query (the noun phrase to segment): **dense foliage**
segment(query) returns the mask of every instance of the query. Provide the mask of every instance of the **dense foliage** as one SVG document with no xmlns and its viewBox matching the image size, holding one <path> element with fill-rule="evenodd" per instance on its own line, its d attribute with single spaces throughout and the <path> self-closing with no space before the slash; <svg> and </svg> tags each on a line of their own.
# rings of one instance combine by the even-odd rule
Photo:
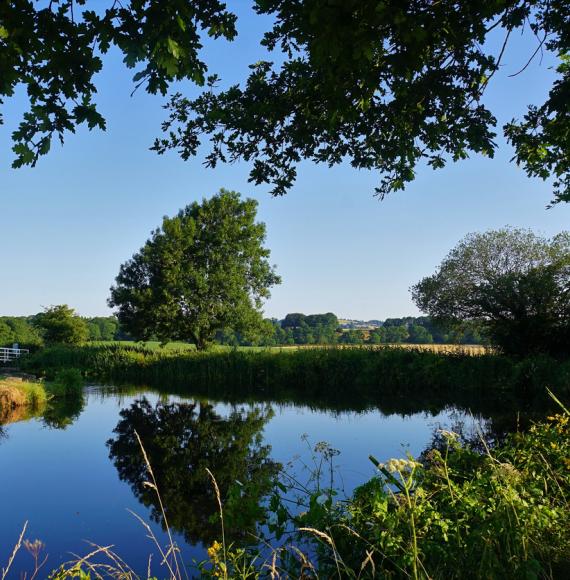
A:
<svg viewBox="0 0 570 580">
<path fill-rule="evenodd" d="M 115 383 L 145 384 L 161 388 L 165 385 L 185 393 L 224 400 L 241 401 L 250 398 L 267 401 L 300 402 L 333 408 L 362 409 L 378 406 L 386 412 L 413 412 L 421 404 L 435 411 L 454 403 L 473 410 L 526 408 L 536 412 L 547 407 L 545 387 L 549 386 L 562 394 L 570 394 L 570 363 L 557 361 L 545 356 L 519 360 L 500 355 L 473 356 L 465 352 L 441 353 L 401 348 L 330 348 L 287 350 L 215 350 L 204 352 L 152 349 L 123 345 L 94 345 L 76 348 L 60 347 L 44 349 L 21 361 L 23 369 L 51 378 L 61 369 L 70 367 L 80 369 L 86 376 Z"/>
<path fill-rule="evenodd" d="M 86 320 L 90 341 L 107 341 L 120 340 L 126 338 L 126 334 L 121 331 L 118 319 L 112 315 L 107 317 L 99 317 L 87 318 Z"/>
<path fill-rule="evenodd" d="M 274 346 L 356 344 L 486 344 L 486 339 L 479 325 L 472 323 L 464 323 L 447 328 L 426 317 L 389 318 L 384 321 L 377 320 L 373 321 L 374 326 L 364 330 L 353 329 L 351 324 L 340 325 L 337 317 L 333 313 L 304 315 L 300 313 L 286 314 L 283 320 L 265 319 L 258 328 L 242 332 L 227 328 L 216 331 L 214 342 L 221 345 L 238 346 Z M 23 348 L 38 348 L 44 344 L 40 331 L 32 323 L 34 316 L 28 317 L 0 317 L 0 346 L 10 346 L 16 342 Z M 87 325 L 89 342 L 134 341 L 115 316 L 84 318 Z M 151 340 L 158 340 L 158 336 L 152 335 Z M 293 324 L 298 319 L 299 324 Z"/>
<path fill-rule="evenodd" d="M 43 340 L 39 331 L 32 325 L 29 317 L 9 317 L 5 316 L 0 318 L 0 347 L 10 347 L 14 344 L 18 344 L 22 348 L 37 348 L 43 344 Z"/>
<path fill-rule="evenodd" d="M 343 0 L 257 0 L 256 12 L 272 17 L 272 27 L 263 38 L 262 45 L 275 53 L 274 62 L 264 59 L 252 65 L 247 81 L 219 90 L 217 77 L 210 78 L 211 90 L 191 100 L 176 93 L 169 103 L 170 116 L 163 128 L 170 133 L 155 143 L 156 150 L 176 149 L 184 159 L 196 154 L 204 134 L 210 138 L 211 150 L 205 161 L 209 165 L 240 159 L 252 162 L 251 181 L 271 184 L 273 194 L 284 194 L 296 179 L 298 163 L 304 159 L 333 166 L 348 159 L 355 168 L 376 169 L 382 174 L 378 195 L 401 189 L 414 178 L 417 165 L 423 161 L 435 169 L 474 153 L 494 156 L 497 118 L 483 100 L 483 94 L 500 68 L 511 35 L 526 30 L 537 37 L 538 47 L 529 60 L 545 47 L 559 59 L 558 74 L 544 105 L 531 105 L 523 121 L 513 119 L 502 128 L 506 138 L 515 148 L 515 159 L 529 175 L 554 179 L 555 201 L 570 201 L 569 152 L 568 146 L 570 69 L 568 65 L 570 9 L 566 1 L 531 0 L 473 2 L 410 0 Z"/>
<path fill-rule="evenodd" d="M 570 494 L 570 413 L 558 413 L 531 427 L 527 433 L 513 433 L 501 444 L 482 453 L 467 443 L 459 443 L 457 433 L 441 431 L 439 444 L 424 453 L 420 461 L 410 456 L 381 464 L 371 457 L 378 469 L 378 476 L 356 489 L 353 495 L 339 500 L 337 490 L 330 486 L 328 468 L 319 469 L 308 488 L 299 485 L 298 479 L 285 473 L 279 490 L 271 503 L 276 528 L 293 534 L 285 544 L 267 556 L 254 551 L 248 553 L 230 548 L 224 554 L 214 545 L 209 551 L 210 567 L 203 566 L 204 576 L 215 577 L 227 566 L 229 578 L 241 578 L 240 570 L 248 569 L 248 578 L 266 578 L 264 568 L 271 566 L 283 572 L 283 577 L 304 577 L 303 571 L 310 568 L 318 578 L 410 578 L 417 579 L 544 578 L 566 578 L 570 570 L 570 512 L 567 507 Z M 335 450 L 320 442 L 314 452 L 322 454 L 326 466 L 334 456 Z M 284 492 L 295 492 L 301 511 L 292 509 L 290 499 Z"/>
<path fill-rule="evenodd" d="M 147 340 L 154 336 L 164 341 L 175 340 L 192 341 L 199 350 L 209 347 L 218 331 L 228 327 L 245 333 L 262 325 L 261 305 L 268 296 L 270 287 L 281 282 L 268 260 L 270 251 L 263 246 L 265 239 L 265 224 L 256 221 L 257 202 L 252 199 L 241 200 L 239 193 L 223 190 L 211 198 L 189 205 L 172 218 L 165 217 L 161 226 L 138 252 L 122 266 L 111 291 L 110 306 L 117 308 L 117 315 L 122 327 L 135 338 Z"/>
<path fill-rule="evenodd" d="M 95 76 L 103 67 L 102 55 L 114 47 L 123 55 L 126 66 L 134 70 L 135 87 L 144 86 L 148 92 L 165 94 L 173 81 L 187 79 L 200 86 L 208 83 L 208 90 L 192 100 L 174 94 L 168 105 L 170 115 L 163 127 L 168 133 L 154 145 L 159 152 L 175 147 L 185 159 L 196 154 L 205 135 L 213 146 L 206 158 L 207 166 L 243 159 L 252 162 L 251 181 L 272 184 L 274 194 L 284 193 L 294 183 L 298 163 L 304 158 L 334 166 L 347 158 L 354 167 L 381 171 L 379 195 L 402 188 L 414 178 L 417 165 L 422 160 L 435 169 L 474 153 L 492 156 L 496 148 L 496 117 L 483 100 L 483 94 L 499 70 L 510 38 L 522 30 L 536 37 L 537 47 L 529 61 L 545 48 L 561 63 L 545 103 L 531 104 L 523 119 L 509 121 L 502 130 L 515 149 L 515 159 L 529 175 L 554 179 L 554 201 L 569 201 L 568 97 L 570 80 L 568 24 L 570 9 L 564 0 L 494 0 L 485 2 L 372 0 L 254 0 L 254 11 L 270 25 L 262 41 L 261 53 L 244 83 L 217 90 L 218 77 L 208 75 L 208 66 L 200 54 L 204 35 L 231 40 L 236 36 L 236 18 L 220 0 L 183 0 L 99 2 L 92 0 L 67 0 L 46 3 L 18 0 L 0 4 L 0 98 L 11 97 L 22 84 L 27 90 L 30 106 L 14 135 L 15 166 L 36 163 L 38 156 L 48 152 L 54 137 L 61 141 L 80 124 L 105 129 L 105 121 L 95 104 Z M 267 60 L 267 50 L 274 53 L 274 62 Z"/>
<path fill-rule="evenodd" d="M 246 336 L 227 328 L 219 331 L 216 336 L 216 343 L 234 346 L 273 346 L 353 344 L 397 344 L 401 343 L 414 344 L 487 344 L 481 325 L 469 321 L 447 325 L 438 324 L 429 317 L 388 318 L 384 321 L 376 320 L 368 322 L 362 321 L 352 321 L 341 324 L 333 313 L 307 315 L 300 313 L 288 313 L 283 320 L 266 319 L 256 336 Z"/>
<path fill-rule="evenodd" d="M 62 344 L 75 345 L 83 343 L 88 339 L 89 333 L 87 324 L 85 320 L 76 314 L 74 310 L 66 305 L 58 305 L 45 308 L 43 312 L 39 313 L 32 318 L 33 325 L 38 328 L 46 344 Z"/>
<path fill-rule="evenodd" d="M 25 85 L 30 105 L 19 127 L 13 134 L 15 159 L 14 167 L 36 163 L 39 156 L 48 153 L 54 136 L 62 142 L 67 132 L 74 132 L 77 126 L 84 123 L 90 128 L 105 129 L 105 121 L 93 100 L 97 90 L 93 78 L 103 67 L 102 55 L 115 46 L 123 55 L 126 66 L 131 69 L 138 68 L 133 78 L 137 87 L 143 85 L 149 93 L 165 94 L 171 81 L 189 78 L 199 85 L 203 84 L 207 67 L 198 54 L 202 46 L 201 34 L 205 32 L 211 36 L 232 39 L 235 35 L 235 17 L 225 9 L 225 5 L 217 0 L 146 2 L 135 1 L 102 3 L 91 0 L 64 0 L 57 2 L 42 3 L 29 0 L 17 0 L 0 4 L 0 105 L 5 97 L 11 97 L 19 86 Z"/>
<path fill-rule="evenodd" d="M 509 354 L 547 353 L 564 356 L 570 354 L 570 232 L 564 232 L 548 240 L 524 229 L 506 229 L 467 235 L 446 257 L 435 274 L 425 278 L 411 289 L 417 306 L 437 320 L 450 321 L 475 321 L 480 323 L 494 344 Z"/>
</svg>

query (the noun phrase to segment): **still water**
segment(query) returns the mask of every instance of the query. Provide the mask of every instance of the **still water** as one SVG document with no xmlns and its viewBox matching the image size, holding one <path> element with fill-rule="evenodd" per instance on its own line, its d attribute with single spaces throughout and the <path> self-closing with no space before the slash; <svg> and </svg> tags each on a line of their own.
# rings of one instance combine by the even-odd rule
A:
<svg viewBox="0 0 570 580">
<path fill-rule="evenodd" d="M 224 493 L 237 480 L 243 484 L 244 502 L 261 503 L 269 481 L 281 463 L 303 474 L 303 465 L 311 465 L 315 444 L 325 441 L 340 452 L 333 460 L 339 475 L 336 482 L 346 493 L 375 474 L 368 454 L 382 461 L 410 453 L 417 456 L 431 440 L 435 429 L 475 419 L 452 408 L 434 414 L 422 412 L 404 416 L 398 414 L 386 415 L 378 411 L 342 412 L 268 403 L 231 404 L 200 400 L 142 390 L 127 393 L 107 387 L 87 387 L 82 403 L 51 410 L 47 415 L 5 424 L 0 433 L 0 492 L 2 499 L 0 526 L 0 571 L 6 564 L 24 523 L 28 522 L 25 538 L 43 540 L 48 559 L 40 577 L 73 558 L 72 554 L 84 555 L 92 549 L 91 543 L 112 547 L 134 569 L 146 574 L 149 555 L 154 554 L 151 565 L 154 573 L 164 577 L 155 546 L 132 511 L 149 524 L 163 546 L 168 541 L 160 523 L 160 512 L 153 492 L 143 485 L 147 475 L 134 431 L 138 432 L 144 444 L 161 489 L 168 519 L 186 564 L 205 559 L 205 549 L 219 534 L 218 523 L 210 518 L 217 505 L 205 467 L 211 469 Z M 22 547 L 15 560 L 8 578 L 19 578 L 23 572 L 33 569 L 32 556 Z"/>
</svg>

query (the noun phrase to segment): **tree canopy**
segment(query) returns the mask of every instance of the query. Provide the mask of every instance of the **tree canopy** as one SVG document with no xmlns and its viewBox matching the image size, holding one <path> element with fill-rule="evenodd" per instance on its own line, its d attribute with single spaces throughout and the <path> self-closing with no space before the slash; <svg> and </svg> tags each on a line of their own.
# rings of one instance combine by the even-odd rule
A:
<svg viewBox="0 0 570 580">
<path fill-rule="evenodd" d="M 419 308 L 437 320 L 451 322 L 470 320 L 481 322 L 492 341 L 506 352 L 513 354 L 544 352 L 557 355 L 570 353 L 570 232 L 563 232 L 549 240 L 527 230 L 507 228 L 499 230 L 467 235 L 444 259 L 436 273 L 423 279 L 412 288 L 412 296 Z"/>
<path fill-rule="evenodd" d="M 117 315 L 122 328 L 137 339 L 147 340 L 154 336 L 163 341 L 182 340 L 193 342 L 198 349 L 204 349 L 211 343 L 217 331 L 228 327 L 238 331 L 246 331 L 262 324 L 261 306 L 264 299 L 269 297 L 269 288 L 281 281 L 268 261 L 270 251 L 263 246 L 265 238 L 265 224 L 256 221 L 257 202 L 252 199 L 241 200 L 239 193 L 223 190 L 212 198 L 190 204 L 172 218 L 165 217 L 161 226 L 135 255 L 122 266 L 111 291 L 110 306 L 118 308 Z"/>
<path fill-rule="evenodd" d="M 25 348 L 37 348 L 43 344 L 43 340 L 38 329 L 31 323 L 31 317 L 9 317 L 5 316 L 0 318 L 0 347 L 10 347 L 14 342 Z"/>
<path fill-rule="evenodd" d="M 273 52 L 275 59 L 255 62 L 243 83 L 223 88 L 200 54 L 204 35 L 231 40 L 236 37 L 236 17 L 220 0 L 109 0 L 108 5 L 90 0 L 64 0 L 46 3 L 16 0 L 0 4 L 0 99 L 12 96 L 19 85 L 26 86 L 30 106 L 14 135 L 15 166 L 35 164 L 39 156 L 48 152 L 54 136 L 62 140 L 80 124 L 105 129 L 105 120 L 95 104 L 95 75 L 103 66 L 102 55 L 115 46 L 123 55 L 126 66 L 135 70 L 134 86 L 165 95 L 172 81 L 186 79 L 207 89 L 193 100 L 176 93 L 168 102 L 169 115 L 164 125 L 165 135 L 153 144 L 158 153 L 175 148 L 185 160 L 196 154 L 205 138 L 212 144 L 205 163 L 210 166 L 239 159 L 253 163 L 249 178 L 254 182 L 271 184 L 273 194 L 284 194 L 295 181 L 298 163 L 305 159 L 334 166 L 347 159 L 354 167 L 379 171 L 382 176 L 376 192 L 381 196 L 403 187 L 414 178 L 418 163 L 425 162 L 435 169 L 474 153 L 494 156 L 497 119 L 481 97 L 500 67 L 511 36 L 525 29 L 536 38 L 536 49 L 529 60 L 546 48 L 559 60 L 557 75 L 545 103 L 531 103 L 524 118 L 511 120 L 501 129 L 515 150 L 514 160 L 531 176 L 554 180 L 554 201 L 570 201 L 570 150 L 568 146 L 570 119 L 569 3 L 563 0 L 495 0 L 480 2 L 409 0 L 253 0 L 253 10 L 270 23 L 259 53 Z M 502 37 L 496 49 L 493 35 Z"/>
<path fill-rule="evenodd" d="M 64 304 L 55 306 L 48 307 L 42 312 L 34 316 L 32 320 L 34 325 L 39 329 L 46 344 L 63 344 L 76 345 L 85 342 L 88 338 L 89 334 L 87 324 L 84 320 L 75 313 L 74 309 Z"/>
</svg>

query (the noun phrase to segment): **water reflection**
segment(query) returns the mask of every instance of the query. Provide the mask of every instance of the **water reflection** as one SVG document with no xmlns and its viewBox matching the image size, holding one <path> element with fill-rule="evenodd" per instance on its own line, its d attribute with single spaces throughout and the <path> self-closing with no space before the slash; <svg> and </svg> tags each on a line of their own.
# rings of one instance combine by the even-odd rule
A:
<svg viewBox="0 0 570 580">
<path fill-rule="evenodd" d="M 60 399 L 56 403 L 48 405 L 42 417 L 42 422 L 46 427 L 56 429 L 65 429 L 72 425 L 79 418 L 85 407 L 85 396 L 73 396 Z"/>
<path fill-rule="evenodd" d="M 261 502 L 270 489 L 272 480 L 280 466 L 270 459 L 271 446 L 263 444 L 262 433 L 264 427 L 274 414 L 269 405 L 253 408 L 233 407 L 227 416 L 221 416 L 209 402 L 183 402 L 169 403 L 161 400 L 153 406 L 145 396 L 120 412 L 121 419 L 114 430 L 115 437 L 107 442 L 109 453 L 121 479 L 129 483 L 135 495 L 145 506 L 150 507 L 152 519 L 165 525 L 156 493 L 144 483 L 149 479 L 135 433 L 135 429 L 141 438 L 157 481 L 169 526 L 183 535 L 188 543 L 209 543 L 219 537 L 218 505 L 214 489 L 206 468 L 214 474 L 224 502 L 224 516 L 228 536 L 234 540 L 245 537 L 262 517 Z"/>
</svg>

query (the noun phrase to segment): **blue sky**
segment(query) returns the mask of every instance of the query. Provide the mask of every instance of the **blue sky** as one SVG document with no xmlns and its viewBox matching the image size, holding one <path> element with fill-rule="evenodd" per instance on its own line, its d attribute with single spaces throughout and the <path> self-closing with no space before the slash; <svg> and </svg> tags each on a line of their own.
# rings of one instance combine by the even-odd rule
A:
<svg viewBox="0 0 570 580">
<path fill-rule="evenodd" d="M 294 189 L 284 198 L 271 198 L 267 188 L 247 184 L 248 164 L 203 169 L 201 157 L 183 163 L 174 153 L 161 157 L 148 150 L 164 119 L 163 100 L 140 91 L 130 98 L 132 72 L 126 71 L 116 52 L 107 56 L 104 71 L 98 76 L 98 105 L 107 119 L 108 131 L 90 133 L 83 129 L 68 137 L 64 148 L 56 147 L 32 169 L 11 170 L 10 136 L 26 103 L 23 92 L 4 105 L 6 124 L 0 127 L 0 256 L 0 315 L 23 315 L 38 312 L 42 307 L 66 302 L 84 316 L 109 314 L 105 299 L 121 264 L 138 250 L 164 215 L 171 215 L 188 203 L 212 195 L 224 186 L 259 200 L 259 218 L 267 224 L 267 243 L 284 283 L 274 291 L 264 310 L 268 316 L 282 317 L 288 312 L 334 312 L 341 317 L 368 319 L 417 314 L 407 289 L 422 277 L 432 273 L 452 246 L 467 233 L 508 225 L 531 228 L 549 236 L 569 227 L 570 205 L 544 209 L 552 197 L 549 183 L 529 179 L 509 161 L 513 151 L 499 138 L 501 146 L 494 160 L 478 157 L 439 170 L 421 169 L 415 181 L 405 190 L 380 201 L 372 196 L 380 175 L 352 169 L 348 164 L 331 169 L 304 162 Z M 541 103 L 553 79 L 551 56 L 535 60 L 521 76 L 507 78 L 523 66 L 535 47 L 534 37 L 515 37 L 504 58 L 504 67 L 484 97 L 499 118 L 499 124 L 522 115 L 528 103 Z M 207 43 L 205 58 L 225 82 L 236 82 L 245 76 L 248 64 L 261 58 L 257 43 L 267 21 L 251 14 L 247 3 L 235 1 L 240 35 L 234 43 Z M 190 95 L 197 91 L 188 83 L 176 88 Z"/>
</svg>

